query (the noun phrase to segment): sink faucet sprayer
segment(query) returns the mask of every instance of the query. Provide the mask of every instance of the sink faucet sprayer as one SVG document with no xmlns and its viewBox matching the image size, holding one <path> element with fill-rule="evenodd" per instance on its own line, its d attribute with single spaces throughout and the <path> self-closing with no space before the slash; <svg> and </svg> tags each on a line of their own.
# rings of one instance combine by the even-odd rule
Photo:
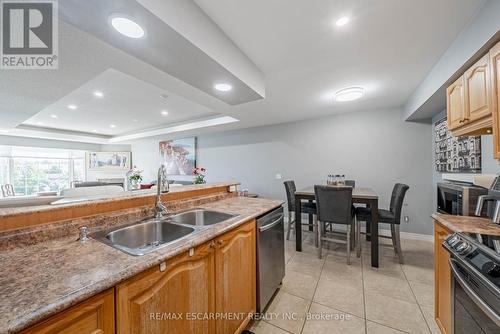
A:
<svg viewBox="0 0 500 334">
<path fill-rule="evenodd" d="M 167 175 L 167 171 L 165 166 L 166 165 L 162 164 L 158 170 L 157 187 L 157 193 L 155 205 L 155 218 L 162 218 L 164 214 L 168 213 L 168 209 L 166 207 L 162 202 L 161 198 L 161 194 L 169 192 L 169 185 Z"/>
</svg>

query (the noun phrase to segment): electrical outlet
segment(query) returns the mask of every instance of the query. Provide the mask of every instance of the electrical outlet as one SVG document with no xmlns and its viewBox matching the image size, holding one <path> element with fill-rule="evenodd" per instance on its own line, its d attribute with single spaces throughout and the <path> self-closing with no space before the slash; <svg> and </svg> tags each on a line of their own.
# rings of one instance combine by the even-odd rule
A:
<svg viewBox="0 0 500 334">
<path fill-rule="evenodd" d="M 410 219 L 409 216 L 404 216 L 404 222 L 409 223 Z"/>
</svg>

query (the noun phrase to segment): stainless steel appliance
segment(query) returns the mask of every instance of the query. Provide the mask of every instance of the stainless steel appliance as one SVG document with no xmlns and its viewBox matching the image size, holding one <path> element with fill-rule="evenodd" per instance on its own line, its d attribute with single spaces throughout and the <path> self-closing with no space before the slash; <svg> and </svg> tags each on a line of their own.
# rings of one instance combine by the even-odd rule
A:
<svg viewBox="0 0 500 334">
<path fill-rule="evenodd" d="M 487 334 L 500 333 L 500 255 L 484 245 L 471 236 L 460 233 L 456 233 L 449 236 L 443 243 L 443 247 L 450 252 L 450 264 L 452 272 L 452 312 L 453 334 L 483 333 Z"/>
<path fill-rule="evenodd" d="M 257 251 L 258 255 L 257 260 L 257 274 L 258 279 L 257 290 L 257 302 L 258 312 L 264 312 L 267 305 L 279 287 L 285 275 L 285 256 L 284 233 L 284 219 L 283 208 L 281 207 L 257 219 Z"/>
<path fill-rule="evenodd" d="M 488 194 L 480 196 L 477 202 L 476 210 L 475 212 L 476 216 L 481 216 L 484 211 L 485 206 L 483 205 L 488 202 L 487 211 L 487 216 L 491 218 L 492 222 L 496 224 L 500 224 L 500 177 L 497 176 L 488 192 Z"/>
<path fill-rule="evenodd" d="M 437 185 L 437 212 L 455 215 L 469 216 L 474 215 L 477 201 L 479 196 L 488 194 L 488 190 L 484 188 L 465 183 L 453 182 L 439 182 Z"/>
</svg>

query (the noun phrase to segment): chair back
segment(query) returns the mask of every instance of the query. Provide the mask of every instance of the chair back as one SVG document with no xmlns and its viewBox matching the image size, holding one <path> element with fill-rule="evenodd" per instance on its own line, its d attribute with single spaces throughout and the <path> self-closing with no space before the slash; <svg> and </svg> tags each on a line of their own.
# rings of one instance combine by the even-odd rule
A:
<svg viewBox="0 0 500 334">
<path fill-rule="evenodd" d="M 405 195 L 409 187 L 408 185 L 400 183 L 396 183 L 394 186 L 391 197 L 390 206 L 390 210 L 394 215 L 396 222 L 394 223 L 398 224 L 400 223 L 402 208 L 402 207 L 404 200 Z"/>
<path fill-rule="evenodd" d="M 1 189 L 3 197 L 14 197 L 15 195 L 15 193 L 14 188 L 12 184 L 6 184 L 1 186 Z"/>
<path fill-rule="evenodd" d="M 284 181 L 284 184 L 286 193 L 288 210 L 289 212 L 294 211 L 295 211 L 295 196 L 296 186 L 294 180 Z"/>
<path fill-rule="evenodd" d="M 317 209 L 317 217 L 319 221 L 341 224 L 350 224 L 352 219 L 352 192 L 353 188 L 349 186 L 342 187 L 336 186 L 330 186 L 316 185 L 314 186 Z"/>
<path fill-rule="evenodd" d="M 355 188 L 355 180 L 345 180 L 345 186 L 349 186 L 350 187 Z"/>
</svg>

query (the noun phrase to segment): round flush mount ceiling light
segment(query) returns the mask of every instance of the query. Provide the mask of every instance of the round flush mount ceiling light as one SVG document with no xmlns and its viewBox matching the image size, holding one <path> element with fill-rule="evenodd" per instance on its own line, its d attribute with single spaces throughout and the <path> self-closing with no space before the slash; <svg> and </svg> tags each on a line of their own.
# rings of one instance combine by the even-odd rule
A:
<svg viewBox="0 0 500 334">
<path fill-rule="evenodd" d="M 104 95 L 102 91 L 94 91 L 93 94 L 95 97 L 102 98 Z"/>
<path fill-rule="evenodd" d="M 162 110 L 161 113 L 161 115 L 166 116 L 169 114 L 167 110 Z"/>
<path fill-rule="evenodd" d="M 349 87 L 336 91 L 334 97 L 335 95 L 335 100 L 339 102 L 344 102 L 353 101 L 359 99 L 363 97 L 365 93 L 365 89 L 362 87 Z"/>
<path fill-rule="evenodd" d="M 76 110 L 77 108 L 77 106 L 73 104 L 71 104 L 67 106 L 68 108 L 72 110 Z"/>
<path fill-rule="evenodd" d="M 226 92 L 232 90 L 232 86 L 228 84 L 224 83 L 219 83 L 214 86 L 216 90 L 223 92 Z"/>
<path fill-rule="evenodd" d="M 139 39 L 145 37 L 145 30 L 138 24 L 132 20 L 122 15 L 117 14 L 110 16 L 109 21 L 112 27 L 120 33 L 125 36 L 135 39 Z"/>
<path fill-rule="evenodd" d="M 350 20 L 350 18 L 346 16 L 342 17 L 341 17 L 335 22 L 336 26 L 340 27 L 346 25 Z"/>
</svg>

